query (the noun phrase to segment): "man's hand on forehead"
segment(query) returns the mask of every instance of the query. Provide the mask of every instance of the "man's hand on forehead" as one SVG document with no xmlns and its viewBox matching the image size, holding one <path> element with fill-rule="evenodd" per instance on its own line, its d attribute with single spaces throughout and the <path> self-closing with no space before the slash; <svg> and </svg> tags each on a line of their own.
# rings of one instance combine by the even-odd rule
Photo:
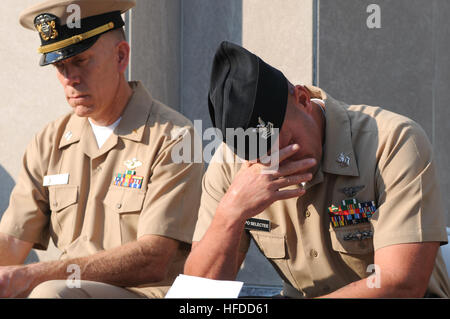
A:
<svg viewBox="0 0 450 319">
<path fill-rule="evenodd" d="M 294 144 L 284 148 L 272 156 L 277 155 L 279 159 L 279 164 L 276 169 L 272 166 L 255 161 L 245 161 L 233 181 L 227 192 L 220 202 L 218 210 L 229 213 L 231 217 L 241 219 L 244 221 L 260 213 L 276 201 L 303 196 L 305 192 L 303 187 L 284 189 L 291 186 L 300 185 L 312 179 L 312 174 L 308 172 L 317 162 L 313 159 L 305 159 L 293 161 L 287 160 L 299 150 L 299 146 Z"/>
</svg>

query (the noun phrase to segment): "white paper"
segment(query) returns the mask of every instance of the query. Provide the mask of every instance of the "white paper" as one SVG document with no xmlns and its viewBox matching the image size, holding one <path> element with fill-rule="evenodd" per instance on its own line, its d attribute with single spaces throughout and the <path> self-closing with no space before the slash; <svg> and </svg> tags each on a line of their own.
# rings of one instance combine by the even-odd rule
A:
<svg viewBox="0 0 450 319">
<path fill-rule="evenodd" d="M 185 275 L 179 275 L 176 279 L 166 295 L 165 298 L 237 298 L 243 286 L 243 282 L 235 281 L 229 281 L 213 280 L 204 278 Z"/>
<path fill-rule="evenodd" d="M 66 174 L 52 175 L 48 176 L 44 176 L 43 185 L 44 186 L 63 185 L 67 185 L 69 180 L 69 175 L 67 172 Z"/>
</svg>

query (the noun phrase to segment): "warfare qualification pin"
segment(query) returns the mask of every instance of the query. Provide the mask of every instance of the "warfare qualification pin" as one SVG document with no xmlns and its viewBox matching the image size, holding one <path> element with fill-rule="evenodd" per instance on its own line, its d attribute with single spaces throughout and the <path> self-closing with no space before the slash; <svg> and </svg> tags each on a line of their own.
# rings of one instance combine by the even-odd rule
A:
<svg viewBox="0 0 450 319">
<path fill-rule="evenodd" d="M 134 170 L 138 167 L 142 166 L 142 162 L 138 160 L 135 158 L 131 159 L 133 160 L 128 160 L 124 162 L 124 163 L 128 170 Z"/>
<path fill-rule="evenodd" d="M 38 31 L 39 32 L 41 37 L 44 41 L 48 41 L 51 39 L 56 39 L 58 35 L 58 31 L 56 29 L 56 23 L 57 17 L 51 14 L 41 14 L 35 18 L 35 26 Z"/>
<path fill-rule="evenodd" d="M 360 185 L 356 186 L 353 186 L 345 187 L 341 189 L 338 190 L 343 193 L 349 198 L 351 198 L 355 197 L 357 193 L 361 191 L 361 190 L 365 188 L 365 185 Z"/>
</svg>

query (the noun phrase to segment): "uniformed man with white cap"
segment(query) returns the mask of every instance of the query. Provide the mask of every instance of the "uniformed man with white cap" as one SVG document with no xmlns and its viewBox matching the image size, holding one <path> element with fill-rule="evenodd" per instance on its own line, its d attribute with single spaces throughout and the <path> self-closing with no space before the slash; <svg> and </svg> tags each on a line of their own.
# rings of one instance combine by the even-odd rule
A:
<svg viewBox="0 0 450 319">
<path fill-rule="evenodd" d="M 185 265 L 185 273 L 209 278 L 233 280 L 240 268 L 252 239 L 284 280 L 283 296 L 296 298 L 329 297 L 450 297 L 448 278 L 438 246 L 448 243 L 445 228 L 445 211 L 442 206 L 431 145 L 422 129 L 411 120 L 380 108 L 361 105 L 350 105 L 337 101 L 320 89 L 312 86 L 292 85 L 283 74 L 240 46 L 224 41 L 214 57 L 209 96 L 209 109 L 213 124 L 224 132 L 229 128 L 256 131 L 260 144 L 274 128 L 279 128 L 279 154 L 275 142 L 267 140 L 266 148 L 279 156 L 279 167 L 265 160 L 265 153 L 251 152 L 251 147 L 239 147 L 227 136 L 221 152 L 217 152 L 203 179 L 203 191 L 192 251 Z M 226 161 L 230 154 L 235 154 L 235 161 Z"/>
<path fill-rule="evenodd" d="M 20 22 L 24 27 L 37 31 L 42 43 L 38 51 L 42 54 L 40 66 L 52 64 L 73 112 L 49 124 L 29 144 L 23 159 L 23 168 L 11 196 L 10 204 L 0 223 L 0 297 L 125 298 L 148 297 L 163 297 L 174 279 L 182 270 L 188 253 L 196 220 L 201 189 L 202 163 L 174 163 L 171 157 L 171 149 L 184 138 L 196 138 L 190 121 L 151 97 L 140 82 L 126 82 L 124 73 L 128 65 L 130 48 L 124 37 L 122 14 L 136 5 L 134 0 L 50 0 L 34 6 L 21 13 Z M 21 265 L 32 248 L 45 249 L 51 238 L 62 253 L 61 260 Z M 73 14 L 77 9 L 81 19 L 73 20 Z"/>
</svg>

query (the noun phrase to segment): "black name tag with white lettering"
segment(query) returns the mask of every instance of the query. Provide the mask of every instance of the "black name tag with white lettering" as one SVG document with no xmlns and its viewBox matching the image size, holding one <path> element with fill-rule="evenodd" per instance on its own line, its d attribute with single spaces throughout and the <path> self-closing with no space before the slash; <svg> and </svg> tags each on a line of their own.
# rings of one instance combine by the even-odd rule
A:
<svg viewBox="0 0 450 319">
<path fill-rule="evenodd" d="M 255 230 L 267 232 L 270 232 L 271 227 L 270 226 L 270 222 L 269 220 L 265 220 L 253 218 L 249 218 L 245 223 L 245 229 L 251 230 Z"/>
</svg>

